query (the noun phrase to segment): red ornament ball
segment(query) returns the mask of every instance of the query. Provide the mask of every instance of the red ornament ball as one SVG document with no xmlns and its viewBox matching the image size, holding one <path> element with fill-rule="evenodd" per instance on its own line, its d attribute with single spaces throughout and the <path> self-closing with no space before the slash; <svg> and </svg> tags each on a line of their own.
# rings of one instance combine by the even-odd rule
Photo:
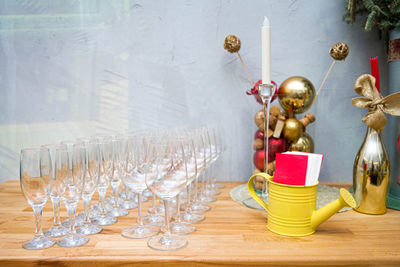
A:
<svg viewBox="0 0 400 267">
<path fill-rule="evenodd" d="M 255 152 L 253 158 L 253 162 L 257 169 L 264 171 L 264 151 L 263 149 Z"/>
<path fill-rule="evenodd" d="M 268 141 L 269 144 L 268 149 L 268 162 L 271 162 L 275 160 L 276 158 L 276 153 L 281 153 L 287 151 L 289 147 L 289 145 L 286 139 L 282 138 L 279 138 L 279 139 L 271 137 Z"/>
<path fill-rule="evenodd" d="M 273 162 L 276 158 L 276 153 L 281 153 L 287 151 L 289 147 L 289 144 L 286 139 L 282 138 L 279 138 L 279 139 L 271 137 L 268 141 L 269 146 L 268 147 L 268 162 Z M 262 149 L 256 151 L 253 156 L 253 162 L 257 169 L 264 171 L 264 149 Z"/>
<path fill-rule="evenodd" d="M 264 132 L 263 132 L 259 130 L 258 129 L 254 136 L 254 139 L 262 139 L 263 141 L 264 137 Z"/>
</svg>

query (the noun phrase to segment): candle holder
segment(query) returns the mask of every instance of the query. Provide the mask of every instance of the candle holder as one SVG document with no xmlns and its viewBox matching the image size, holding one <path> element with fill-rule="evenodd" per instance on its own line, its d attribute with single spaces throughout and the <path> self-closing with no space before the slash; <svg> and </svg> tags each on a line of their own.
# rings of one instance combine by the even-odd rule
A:
<svg viewBox="0 0 400 267">
<path fill-rule="evenodd" d="M 268 173 L 268 140 L 269 118 L 269 113 L 271 101 L 273 96 L 275 92 L 275 85 L 271 83 L 267 83 L 269 84 L 259 84 L 258 87 L 258 93 L 261 99 L 263 104 L 264 114 L 264 168 L 264 173 Z M 265 181 L 265 185 L 263 189 L 262 196 L 263 198 L 267 198 L 267 190 L 266 185 L 267 183 Z"/>
<path fill-rule="evenodd" d="M 263 104 L 264 114 L 264 119 L 265 117 L 264 124 L 264 168 L 265 172 L 267 172 L 268 156 L 268 139 L 269 117 L 269 113 L 271 100 L 274 94 L 275 90 L 274 91 L 275 86 L 271 83 L 267 84 L 259 84 L 258 87 L 258 93 L 261 99 Z"/>
</svg>

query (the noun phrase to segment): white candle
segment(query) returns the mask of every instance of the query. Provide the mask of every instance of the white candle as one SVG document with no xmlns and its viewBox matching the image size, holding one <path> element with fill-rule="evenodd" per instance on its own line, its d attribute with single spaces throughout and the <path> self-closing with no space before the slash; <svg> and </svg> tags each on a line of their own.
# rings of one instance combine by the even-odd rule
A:
<svg viewBox="0 0 400 267">
<path fill-rule="evenodd" d="M 271 82 L 271 63 L 270 42 L 270 24 L 268 19 L 265 15 L 263 25 L 261 30 L 262 46 L 262 83 L 265 84 L 270 84 Z"/>
</svg>

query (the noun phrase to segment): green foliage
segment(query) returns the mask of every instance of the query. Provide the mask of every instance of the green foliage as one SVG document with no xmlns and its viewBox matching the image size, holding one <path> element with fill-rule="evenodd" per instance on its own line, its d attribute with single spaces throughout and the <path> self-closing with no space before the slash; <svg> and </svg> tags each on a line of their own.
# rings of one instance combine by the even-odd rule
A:
<svg viewBox="0 0 400 267">
<path fill-rule="evenodd" d="M 352 24 L 357 16 L 363 17 L 365 21 L 364 27 L 365 31 L 370 31 L 376 27 L 379 29 L 380 33 L 387 37 L 389 30 L 396 28 L 400 28 L 400 0 L 346 0 L 346 12 L 343 17 L 344 21 L 350 24 Z"/>
<path fill-rule="evenodd" d="M 375 26 L 376 22 L 377 12 L 375 10 L 371 10 L 373 11 L 368 15 L 367 21 L 366 19 L 365 30 L 367 31 L 371 31 L 374 26 Z"/>
<path fill-rule="evenodd" d="M 400 0 L 396 0 L 392 1 L 390 8 L 390 12 L 394 14 L 399 14 L 400 12 Z"/>
</svg>

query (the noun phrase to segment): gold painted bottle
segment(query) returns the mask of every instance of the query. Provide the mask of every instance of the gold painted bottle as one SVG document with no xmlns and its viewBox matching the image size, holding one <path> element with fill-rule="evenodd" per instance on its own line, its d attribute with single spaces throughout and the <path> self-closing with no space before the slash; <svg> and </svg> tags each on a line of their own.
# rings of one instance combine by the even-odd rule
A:
<svg viewBox="0 0 400 267">
<path fill-rule="evenodd" d="M 384 214 L 386 211 L 386 197 L 390 174 L 390 164 L 388 155 L 382 139 L 381 132 L 368 127 L 367 132 L 362 145 L 355 159 L 353 170 L 353 183 L 354 197 L 357 203 L 356 211 L 368 214 Z"/>
</svg>

